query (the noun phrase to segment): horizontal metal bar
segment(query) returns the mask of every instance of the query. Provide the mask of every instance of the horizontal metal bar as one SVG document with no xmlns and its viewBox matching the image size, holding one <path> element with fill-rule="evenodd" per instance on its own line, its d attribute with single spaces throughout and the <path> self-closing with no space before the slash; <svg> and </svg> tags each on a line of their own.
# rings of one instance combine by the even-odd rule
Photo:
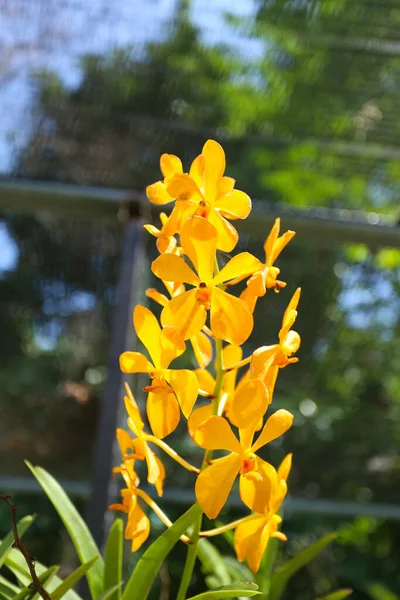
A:
<svg viewBox="0 0 400 600">
<path fill-rule="evenodd" d="M 265 237 L 275 218 L 280 215 L 283 220 L 282 225 L 285 229 L 290 228 L 297 232 L 297 240 L 308 244 L 329 247 L 333 244 L 354 243 L 362 243 L 374 248 L 381 247 L 400 247 L 400 227 L 386 217 L 373 212 L 365 213 L 344 209 L 317 208 L 297 209 L 287 205 L 271 203 L 267 201 L 254 201 L 252 214 L 245 221 L 235 222 L 240 232 L 247 233 L 254 237 Z M 39 211 L 46 210 L 73 217 L 82 217 L 94 219 L 105 217 L 114 218 L 125 218 L 126 215 L 145 214 L 147 218 L 156 218 L 157 208 L 149 205 L 143 194 L 137 191 L 32 181 L 4 181 L 0 182 L 0 208 L 33 213 Z"/>
<path fill-rule="evenodd" d="M 367 503 L 329 499 L 309 499 L 294 497 L 288 497 L 285 502 L 285 510 L 292 513 L 319 514 L 348 517 L 365 516 L 393 520 L 400 520 L 400 505 L 373 502 Z M 8 476 L 0 476 L 0 490 L 5 493 L 37 494 L 42 492 L 40 486 L 34 479 L 22 477 Z M 176 488 L 169 488 L 164 491 L 163 497 L 160 501 L 168 504 L 189 505 L 196 501 L 193 491 Z M 91 492 L 91 486 L 88 482 L 67 480 L 59 480 L 60 484 L 69 496 L 87 498 Z M 237 494 L 231 494 L 227 506 L 233 508 L 246 510 Z M 146 487 L 147 492 L 153 495 L 153 490 Z"/>
</svg>

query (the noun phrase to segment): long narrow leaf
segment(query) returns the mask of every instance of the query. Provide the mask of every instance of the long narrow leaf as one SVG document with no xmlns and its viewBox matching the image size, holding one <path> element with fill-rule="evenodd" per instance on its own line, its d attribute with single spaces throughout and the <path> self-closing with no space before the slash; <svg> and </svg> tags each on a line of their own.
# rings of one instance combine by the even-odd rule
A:
<svg viewBox="0 0 400 600">
<path fill-rule="evenodd" d="M 223 585 L 230 584 L 232 581 L 227 568 L 220 553 L 211 542 L 204 538 L 199 540 L 198 551 L 198 557 L 202 564 L 202 572 L 207 575 L 211 574 L 215 577 L 207 581 L 215 581 L 216 585 L 212 585 L 212 587 L 217 587 Z"/>
<path fill-rule="evenodd" d="M 108 590 L 115 587 L 115 592 L 111 595 L 110 600 L 120 600 L 121 596 L 121 586 L 119 584 L 122 580 L 123 556 L 123 519 L 117 518 L 113 523 L 110 529 L 107 540 L 105 552 L 104 567 L 104 589 Z"/>
<path fill-rule="evenodd" d="M 11 530 L 3 539 L 0 545 L 0 567 L 3 565 L 6 557 L 12 549 L 12 545 L 14 542 L 14 536 Z M 35 519 L 35 515 L 28 515 L 19 520 L 17 524 L 17 529 L 19 537 L 22 538 L 24 534 L 33 522 Z"/>
<path fill-rule="evenodd" d="M 370 597 L 374 600 L 399 600 L 399 596 L 391 591 L 391 590 L 384 585 L 380 583 L 376 582 L 372 582 L 367 585 L 367 592 Z"/>
<path fill-rule="evenodd" d="M 9 598 L 13 598 L 15 595 L 19 593 L 20 589 L 16 586 L 12 584 L 7 580 L 1 576 L 0 577 L 0 592 L 5 596 Z"/>
<path fill-rule="evenodd" d="M 29 585 L 31 582 L 31 577 L 24 558 L 18 549 L 13 549 L 7 558 L 5 564 L 14 574 L 18 580 L 24 585 Z M 64 596 L 64 600 L 82 600 L 80 596 L 71 588 Z M 35 567 L 38 577 L 46 571 L 47 567 L 38 561 L 35 561 Z M 54 575 L 50 586 L 53 590 L 57 587 L 62 584 L 63 580 L 56 575 Z"/>
<path fill-rule="evenodd" d="M 52 566 L 39 576 L 38 578 L 41 584 L 45 587 L 46 582 L 47 582 L 51 579 L 53 575 L 55 575 L 59 567 L 57 566 Z M 31 589 L 30 584 L 23 588 L 15 597 L 14 595 L 14 600 L 23 600 L 27 596 L 31 596 L 36 592 Z"/>
<path fill-rule="evenodd" d="M 51 596 L 52 600 L 59 600 L 82 578 L 93 565 L 99 557 L 95 556 L 90 560 L 79 567 L 74 571 L 57 587 L 52 591 Z"/>
<path fill-rule="evenodd" d="M 190 598 L 189 600 L 216 600 L 222 598 L 250 597 L 262 594 L 258 590 L 258 586 L 253 583 L 234 583 L 229 585 L 223 586 L 216 589 L 205 592 Z"/>
<path fill-rule="evenodd" d="M 326 595 L 318 599 L 319 600 L 343 600 L 350 596 L 352 594 L 352 590 L 350 589 L 340 589 L 342 590 L 337 590 Z M 383 598 L 379 599 L 383 600 Z"/>
<path fill-rule="evenodd" d="M 321 539 L 301 552 L 295 557 L 287 562 L 274 573 L 271 580 L 270 592 L 267 600 L 280 600 L 291 577 L 299 570 L 311 561 L 316 556 L 337 537 L 337 533 L 331 533 Z"/>
<path fill-rule="evenodd" d="M 254 574 L 252 572 L 244 563 L 239 563 L 235 557 L 231 556 L 223 556 L 223 562 L 231 577 L 231 581 L 245 581 L 251 583 L 256 583 Z"/>
<path fill-rule="evenodd" d="M 26 460 L 27 465 L 40 484 L 55 508 L 63 522 L 70 536 L 82 564 L 86 563 L 96 555 L 100 555 L 100 552 L 85 522 L 62 488 L 54 478 L 46 471 L 39 467 L 34 467 Z M 104 590 L 104 565 L 103 560 L 99 558 L 87 574 L 89 587 L 93 600 L 99 596 Z"/>
<path fill-rule="evenodd" d="M 122 596 L 122 600 L 146 600 L 158 572 L 165 558 L 177 542 L 182 534 L 190 527 L 201 514 L 201 508 L 195 504 L 186 512 L 151 545 L 144 553 L 138 562 L 129 580 Z"/>
<path fill-rule="evenodd" d="M 96 600 L 110 600 L 110 599 L 114 594 L 116 590 L 122 586 L 122 581 L 117 585 L 112 587 L 101 594 L 101 596 Z"/>
</svg>

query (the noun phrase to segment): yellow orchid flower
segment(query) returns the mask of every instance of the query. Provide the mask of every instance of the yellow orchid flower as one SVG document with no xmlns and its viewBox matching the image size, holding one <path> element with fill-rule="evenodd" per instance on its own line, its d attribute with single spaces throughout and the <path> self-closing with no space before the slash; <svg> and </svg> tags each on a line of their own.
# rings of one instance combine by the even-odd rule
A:
<svg viewBox="0 0 400 600">
<path fill-rule="evenodd" d="M 253 313 L 258 298 L 264 296 L 267 288 L 272 288 L 278 291 L 282 288 L 286 287 L 286 283 L 277 279 L 281 269 L 274 266 L 274 263 L 282 251 L 285 247 L 295 235 L 295 232 L 289 230 L 279 237 L 280 227 L 280 219 L 277 217 L 264 245 L 265 257 L 265 262 L 259 271 L 253 274 L 247 282 L 247 286 L 240 297 L 248 304 Z"/>
<path fill-rule="evenodd" d="M 136 439 L 132 440 L 133 451 L 135 458 L 146 461 L 148 472 L 148 482 L 154 484 L 157 490 L 158 495 L 161 496 L 163 492 L 163 484 L 165 477 L 165 470 L 163 464 L 159 458 L 150 447 L 146 439 L 144 432 L 144 424 L 142 420 L 138 406 L 128 385 L 126 385 L 127 395 L 124 396 L 125 407 L 128 414 L 128 426 L 135 435 Z"/>
<path fill-rule="evenodd" d="M 238 234 L 235 228 L 226 220 L 245 219 L 251 211 L 251 201 L 248 195 L 241 191 L 234 188 L 235 180 L 229 177 L 223 176 L 226 165 L 225 154 L 220 144 L 213 140 L 208 140 L 203 147 L 201 155 L 195 160 L 190 171 L 189 175 L 177 172 L 166 184 L 167 194 L 181 201 L 181 210 L 185 211 L 186 219 L 191 214 L 195 214 L 207 219 L 216 227 L 218 234 L 218 248 L 227 252 L 231 252 L 238 242 Z M 183 218 L 180 223 L 184 223 Z"/>
<path fill-rule="evenodd" d="M 279 369 L 283 368 L 292 363 L 298 362 L 298 358 L 292 355 L 300 348 L 301 339 L 299 334 L 291 328 L 297 317 L 297 308 L 299 301 L 301 292 L 301 288 L 297 288 L 290 301 L 285 311 L 282 321 L 282 326 L 279 332 L 279 343 L 273 345 L 261 347 L 254 351 L 250 363 L 250 379 L 258 378 L 262 379 L 269 392 L 271 401 L 273 392 Z"/>
<path fill-rule="evenodd" d="M 160 168 L 164 177 L 164 181 L 159 181 L 146 187 L 146 194 L 152 204 L 161 205 L 167 204 L 173 201 L 174 197 L 167 192 L 167 186 L 174 175 L 183 174 L 183 168 L 181 160 L 177 156 L 169 154 L 163 154 L 160 158 Z"/>
<path fill-rule="evenodd" d="M 271 471 L 273 467 L 256 455 L 257 450 L 285 433 L 292 426 L 293 416 L 288 411 L 281 409 L 269 417 L 256 441 L 253 443 L 254 429 L 239 429 L 240 441 L 236 437 L 226 419 L 219 416 L 212 416 L 206 421 L 200 424 L 195 433 L 195 442 L 201 447 L 207 450 L 229 450 L 229 454 L 213 461 L 211 465 L 201 472 L 197 479 L 195 489 L 197 501 L 208 518 L 213 519 L 217 517 L 227 499 L 237 475 L 240 473 L 240 495 L 243 502 L 252 510 L 263 513 L 271 495 Z M 218 482 L 218 494 L 215 490 L 215 482 Z"/>
<path fill-rule="evenodd" d="M 266 549 L 270 538 L 274 537 L 284 541 L 288 539 L 282 532 L 278 531 L 278 526 L 282 520 L 277 513 L 287 493 L 287 480 L 291 467 L 292 455 L 288 454 L 282 462 L 278 470 L 273 476 L 272 491 L 268 508 L 264 514 L 251 515 L 246 522 L 245 518 L 236 528 L 234 539 L 234 545 L 238 560 L 242 563 L 246 558 L 252 571 L 257 572 Z"/>
<path fill-rule="evenodd" d="M 138 502 L 138 491 L 139 479 L 134 469 L 134 459 L 124 460 L 121 466 L 113 469 L 113 473 L 121 473 L 127 488 L 121 489 L 122 503 L 116 503 L 109 506 L 109 510 L 117 510 L 126 513 L 128 516 L 125 532 L 125 539 L 132 539 L 132 552 L 138 550 L 147 539 L 150 532 L 150 522 L 148 518 L 141 508 Z M 117 432 L 117 438 L 120 448 L 123 458 L 130 447 L 130 435 L 125 431 L 120 428 Z"/>
<path fill-rule="evenodd" d="M 213 270 L 217 246 L 217 232 L 214 226 L 202 217 L 194 216 L 182 228 L 180 238 L 182 249 L 194 265 L 196 272 L 186 263 L 183 257 L 170 254 L 162 254 L 152 264 L 152 272 L 162 280 L 188 283 L 195 288 L 173 297 L 162 311 L 161 321 L 164 326 L 169 325 L 178 329 L 185 340 L 189 339 L 202 329 L 206 322 L 207 310 L 211 311 L 210 326 L 213 336 L 239 346 L 247 340 L 253 328 L 253 316 L 245 302 L 219 288 L 220 284 L 242 275 L 252 273 L 259 269 L 260 261 L 246 251 L 233 257 L 217 275 L 213 276 Z"/>
<path fill-rule="evenodd" d="M 146 348 L 153 362 L 152 364 L 141 352 L 124 352 L 120 357 L 120 368 L 125 373 L 147 373 L 151 379 L 151 384 L 145 387 L 144 391 L 149 392 L 147 402 L 147 414 L 151 428 L 156 437 L 163 438 L 176 429 L 180 419 L 179 406 L 187 419 L 196 400 L 198 391 L 197 379 L 191 371 L 186 369 L 168 369 L 170 363 L 176 358 L 182 355 L 185 350 L 185 343 L 174 328 L 169 326 L 161 329 L 157 320 L 151 311 L 139 304 L 135 309 L 133 317 L 134 325 L 137 335 Z"/>
<path fill-rule="evenodd" d="M 157 248 L 160 253 L 174 253 L 179 254 L 179 248 L 177 244 L 177 241 L 173 234 L 176 227 L 174 220 L 175 215 L 170 214 L 169 218 L 165 213 L 160 213 L 160 218 L 162 227 L 159 229 L 151 224 L 145 224 L 144 227 L 148 232 L 156 238 L 156 244 Z"/>
<path fill-rule="evenodd" d="M 198 364 L 201 369 L 205 369 L 211 361 L 212 357 L 212 345 L 209 337 L 202 331 L 198 331 L 190 340 L 194 353 L 194 354 Z M 152 299 L 162 306 L 164 307 L 168 305 L 169 300 L 166 295 L 153 288 L 146 289 L 146 296 Z M 172 298 L 186 291 L 184 285 L 171 282 L 163 281 L 163 282 L 169 293 L 171 298 Z"/>
</svg>

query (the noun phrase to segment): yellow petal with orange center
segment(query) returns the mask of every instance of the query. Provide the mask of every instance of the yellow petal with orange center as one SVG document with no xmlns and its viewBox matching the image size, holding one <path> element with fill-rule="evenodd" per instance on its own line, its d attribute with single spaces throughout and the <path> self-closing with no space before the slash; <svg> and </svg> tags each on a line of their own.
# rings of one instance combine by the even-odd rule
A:
<svg viewBox="0 0 400 600">
<path fill-rule="evenodd" d="M 164 326 L 170 325 L 177 330 L 185 341 L 197 334 L 203 327 L 206 321 L 206 309 L 196 300 L 197 290 L 193 289 L 176 296 L 170 300 L 168 304 L 163 310 L 161 314 L 161 321 Z"/>
<path fill-rule="evenodd" d="M 175 430 L 178 425 L 180 418 L 180 414 L 179 405 L 174 394 L 167 391 L 160 391 L 156 393 L 152 392 L 148 393 L 147 404 L 147 415 L 152 430 L 155 436 L 161 439 L 165 437 Z"/>
<path fill-rule="evenodd" d="M 180 356 L 185 352 L 186 346 L 182 338 L 174 327 L 169 326 L 165 326 L 162 330 L 160 334 L 161 360 L 160 366 L 163 368 L 167 368 L 174 359 Z"/>
<path fill-rule="evenodd" d="M 263 416 L 268 408 L 269 400 L 269 396 L 268 391 L 260 379 L 254 379 L 239 388 L 233 396 L 230 406 L 230 419 L 232 424 L 240 428 L 246 428 L 257 423 Z"/>
<path fill-rule="evenodd" d="M 199 407 L 194 410 L 189 417 L 188 422 L 188 429 L 189 435 L 193 438 L 198 427 L 208 419 L 212 414 L 212 407 L 211 403 L 204 405 Z"/>
<path fill-rule="evenodd" d="M 167 281 L 186 283 L 196 286 L 200 281 L 199 277 L 194 272 L 185 261 L 183 257 L 170 253 L 160 254 L 152 263 L 151 269 L 154 274 L 161 279 Z"/>
<path fill-rule="evenodd" d="M 209 140 L 203 145 L 202 154 L 204 158 L 204 177 L 203 181 L 204 189 L 204 193 L 207 201 L 211 204 L 213 204 L 217 196 L 221 180 L 225 171 L 226 163 L 224 150 L 219 143 L 213 140 Z"/>
<path fill-rule="evenodd" d="M 222 449 L 231 451 L 231 452 L 240 454 L 242 451 L 241 445 L 232 430 L 228 422 L 225 418 L 218 416 L 211 416 L 208 420 L 201 424 L 197 429 L 194 438 L 196 444 L 205 449 L 212 450 Z"/>
<path fill-rule="evenodd" d="M 214 204 L 214 208 L 218 209 L 225 217 L 233 219 L 245 219 L 249 214 L 251 210 L 251 199 L 246 193 L 239 190 L 233 190 L 228 193 L 218 198 L 217 199 Z"/>
<path fill-rule="evenodd" d="M 269 508 L 269 504 L 277 482 L 277 475 L 274 467 L 265 461 L 257 457 L 256 462 L 256 470 L 247 473 L 240 476 L 240 496 L 245 505 L 253 511 L 260 513 L 268 512 Z"/>
<path fill-rule="evenodd" d="M 181 245 L 185 253 L 190 259 L 196 268 L 200 281 L 204 282 L 208 282 L 212 279 L 217 243 L 217 232 L 214 226 L 205 219 L 198 216 L 194 216 L 182 226 L 180 237 Z"/>
<path fill-rule="evenodd" d="M 119 359 L 121 371 L 125 373 L 146 373 L 152 368 L 152 364 L 148 360 L 142 353 L 136 352 L 125 352 L 121 354 Z"/>
<path fill-rule="evenodd" d="M 262 515 L 249 521 L 241 524 L 236 528 L 234 538 L 234 548 L 239 562 L 243 562 L 246 558 L 250 568 L 255 574 L 258 570 L 268 543 L 268 524 L 266 518 Z"/>
<path fill-rule="evenodd" d="M 205 369 L 209 364 L 211 362 L 213 350 L 212 344 L 210 339 L 205 333 L 200 331 L 194 336 L 190 339 L 196 359 L 198 364 L 201 369 Z"/>
<path fill-rule="evenodd" d="M 214 336 L 236 345 L 240 346 L 247 340 L 253 329 L 253 315 L 244 301 L 218 288 L 214 288 L 212 297 L 210 326 Z"/>
<path fill-rule="evenodd" d="M 231 252 L 235 247 L 238 241 L 239 236 L 235 228 L 215 209 L 211 209 L 209 213 L 208 219 L 211 224 L 216 228 L 218 236 L 217 241 L 217 248 L 225 252 Z"/>
<path fill-rule="evenodd" d="M 260 448 L 284 434 L 292 426 L 293 420 L 293 415 L 288 411 L 284 409 L 280 409 L 270 416 L 267 421 L 258 438 L 252 447 L 252 451 L 255 452 Z"/>
<path fill-rule="evenodd" d="M 149 353 L 154 365 L 158 368 L 160 367 L 161 359 L 161 352 L 160 339 L 161 328 L 156 317 L 150 310 L 143 306 L 137 305 L 134 310 L 133 317 L 134 328 L 139 339 L 146 348 Z"/>
<path fill-rule="evenodd" d="M 213 285 L 217 285 L 221 283 L 227 282 L 238 277 L 246 276 L 251 274 L 256 270 L 260 269 L 261 265 L 260 261 L 248 252 L 242 252 L 231 259 L 212 280 Z"/>
<path fill-rule="evenodd" d="M 203 511 L 210 520 L 216 518 L 226 502 L 240 468 L 241 460 L 238 454 L 232 453 L 227 456 L 217 459 L 212 464 L 200 473 L 197 479 L 195 487 L 195 494 L 198 502 Z"/>
<path fill-rule="evenodd" d="M 196 401 L 198 394 L 198 383 L 195 375 L 192 371 L 185 369 L 178 370 L 166 370 L 166 379 L 173 390 L 179 403 L 185 417 L 188 418 Z"/>
<path fill-rule="evenodd" d="M 207 370 L 203 369 L 195 369 L 194 373 L 197 379 L 199 388 L 204 391 L 211 395 L 214 393 L 215 385 L 216 384 L 215 379 Z"/>
<path fill-rule="evenodd" d="M 169 178 L 176 174 L 183 173 L 183 169 L 181 160 L 177 156 L 170 154 L 163 154 L 160 158 L 160 165 L 161 171 L 165 178 Z"/>
</svg>

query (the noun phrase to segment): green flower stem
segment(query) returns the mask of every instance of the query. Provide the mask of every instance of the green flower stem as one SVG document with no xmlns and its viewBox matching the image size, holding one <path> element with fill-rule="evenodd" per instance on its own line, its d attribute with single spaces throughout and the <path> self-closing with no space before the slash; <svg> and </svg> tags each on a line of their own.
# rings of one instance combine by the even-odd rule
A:
<svg viewBox="0 0 400 600">
<path fill-rule="evenodd" d="M 189 546 L 181 582 L 176 600 L 185 600 L 187 591 L 191 581 L 194 567 L 196 560 L 198 551 L 199 535 L 201 530 L 203 515 L 202 513 L 197 522 L 194 524 L 193 531 L 190 537 L 191 541 L 191 545 Z M 222 395 L 222 391 L 224 375 L 222 351 L 222 340 L 216 338 L 215 342 L 216 354 L 216 382 L 214 392 L 214 399 L 212 403 L 212 414 L 217 416 Z M 209 462 L 212 458 L 212 450 L 207 450 L 204 455 L 201 470 L 203 470 L 208 466 Z"/>
</svg>

